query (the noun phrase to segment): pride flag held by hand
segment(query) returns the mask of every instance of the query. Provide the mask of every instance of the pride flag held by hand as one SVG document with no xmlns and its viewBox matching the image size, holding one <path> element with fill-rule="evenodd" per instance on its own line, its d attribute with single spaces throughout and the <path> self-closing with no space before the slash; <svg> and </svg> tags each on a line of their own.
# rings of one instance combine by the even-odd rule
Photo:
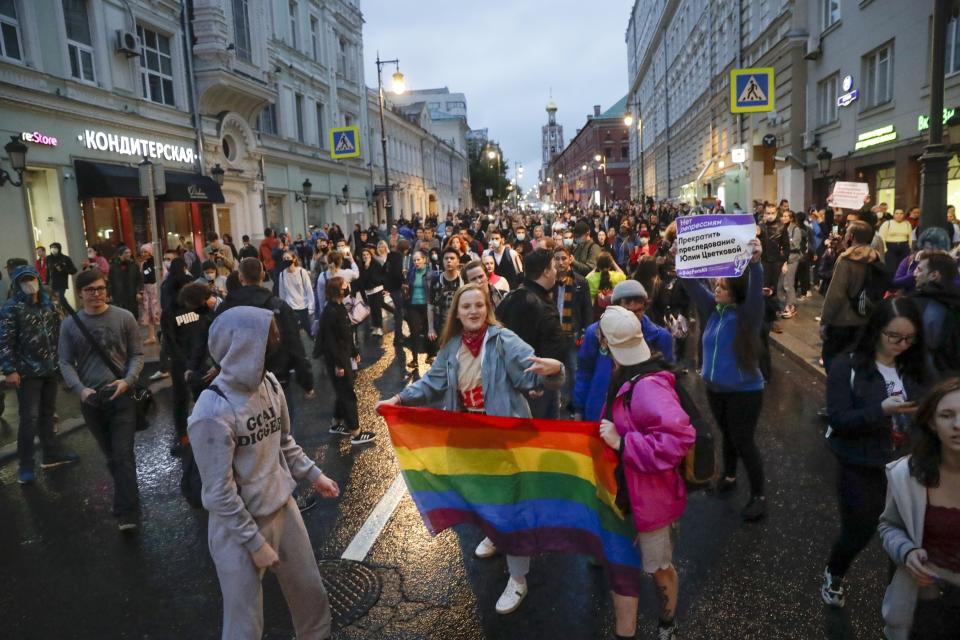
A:
<svg viewBox="0 0 960 640">
<path fill-rule="evenodd" d="M 642 567 L 632 539 L 635 534 L 632 521 L 615 506 L 616 484 L 614 473 L 618 457 L 599 437 L 596 423 L 496 417 L 399 406 L 384 406 L 379 411 L 385 417 L 406 484 L 428 530 L 433 536 L 456 524 L 474 523 L 505 553 L 522 556 L 552 553 L 592 555 L 606 570 L 612 591 L 624 595 L 638 595 Z"/>
</svg>

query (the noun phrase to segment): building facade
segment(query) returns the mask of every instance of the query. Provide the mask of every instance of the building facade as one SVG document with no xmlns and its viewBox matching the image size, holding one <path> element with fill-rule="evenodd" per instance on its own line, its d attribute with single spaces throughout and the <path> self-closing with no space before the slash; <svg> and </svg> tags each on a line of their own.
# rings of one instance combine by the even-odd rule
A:
<svg viewBox="0 0 960 640">
<path fill-rule="evenodd" d="M 808 119 L 805 138 L 809 147 L 819 153 L 825 150 L 833 156 L 830 168 L 825 174 L 812 165 L 806 173 L 812 202 L 822 204 L 836 179 L 867 182 L 875 202 L 906 209 L 920 204 L 921 169 L 919 158 L 928 139 L 933 0 L 906 3 L 890 0 L 857 3 L 826 1 L 810 3 L 808 15 L 811 36 L 808 51 Z M 944 120 L 960 110 L 960 22 L 955 17 L 948 25 L 944 107 Z M 960 204 L 960 164 L 954 156 L 949 165 L 948 203 Z"/>
<path fill-rule="evenodd" d="M 806 68 L 803 63 L 808 37 L 806 3 L 792 0 L 636 0 L 626 30 L 629 81 L 628 106 L 635 119 L 630 132 L 631 164 L 631 190 L 633 195 L 696 202 L 718 198 L 727 208 L 737 202 L 746 208 L 753 200 L 772 200 L 780 196 L 801 203 L 804 197 L 805 167 L 816 159 L 803 148 L 803 126 L 806 121 Z M 737 115 L 730 112 L 729 74 L 732 69 L 766 67 L 774 68 L 775 111 Z"/>
<path fill-rule="evenodd" d="M 629 129 L 624 122 L 626 98 L 623 98 L 603 113 L 599 105 L 594 106 L 594 112 L 565 148 L 552 158 L 541 181 L 540 191 L 555 201 L 602 204 L 630 197 L 630 180 Z"/>
<path fill-rule="evenodd" d="M 459 150 L 449 141 L 431 132 L 436 130 L 432 118 L 433 112 L 424 101 L 403 104 L 392 104 L 392 97 L 384 112 L 384 122 L 387 132 L 387 156 L 390 185 L 393 192 L 394 218 L 410 220 L 417 215 L 438 215 L 442 217 L 448 212 L 470 206 L 470 189 L 469 164 L 466 153 Z M 371 152 L 375 218 L 380 224 L 386 220 L 386 198 L 379 112 L 379 95 L 371 89 L 368 93 L 368 117 Z"/>
</svg>

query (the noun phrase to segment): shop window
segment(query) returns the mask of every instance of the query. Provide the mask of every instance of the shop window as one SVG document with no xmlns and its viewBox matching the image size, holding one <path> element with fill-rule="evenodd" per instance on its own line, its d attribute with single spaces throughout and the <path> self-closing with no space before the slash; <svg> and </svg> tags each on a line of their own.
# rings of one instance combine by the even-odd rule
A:
<svg viewBox="0 0 960 640">
<path fill-rule="evenodd" d="M 187 202 L 162 202 L 162 215 L 158 215 L 158 222 L 160 226 L 160 234 L 163 239 L 164 250 L 176 250 L 182 247 L 192 246 L 191 204 Z"/>
<path fill-rule="evenodd" d="M 876 196 L 875 203 L 887 203 L 888 207 L 892 210 L 895 200 L 896 172 L 895 166 L 877 170 L 875 178 L 876 180 Z"/>
<path fill-rule="evenodd" d="M 141 42 L 141 53 L 140 60 L 141 70 L 142 90 L 144 98 L 154 102 L 171 106 L 175 104 L 174 97 L 172 60 L 170 38 L 146 27 L 138 25 L 137 29 Z"/>
<path fill-rule="evenodd" d="M 960 206 L 960 160 L 957 156 L 953 156 L 950 161 L 948 167 L 947 205 Z"/>
<path fill-rule="evenodd" d="M 22 60 L 19 23 L 17 12 L 17 5 L 16 0 L 0 0 L 0 58 L 5 58 L 20 61 Z"/>
<path fill-rule="evenodd" d="M 837 93 L 839 78 L 838 72 L 819 82 L 817 86 L 817 99 L 818 105 L 817 120 L 819 127 L 838 121 Z"/>
<path fill-rule="evenodd" d="M 67 38 L 67 46 L 72 78 L 95 83 L 94 57 L 88 12 L 87 0 L 62 0 L 62 4 Z"/>
<path fill-rule="evenodd" d="M 240 59 L 245 61 L 250 62 L 252 58 L 248 0 L 233 0 L 232 4 L 234 24 L 234 44 L 236 56 Z"/>
<path fill-rule="evenodd" d="M 892 99 L 893 91 L 893 44 L 891 43 L 873 51 L 863 58 L 863 98 L 861 102 L 861 109 L 866 109 L 886 103 Z"/>
<path fill-rule="evenodd" d="M 108 261 L 113 257 L 117 246 L 123 242 L 120 212 L 117 199 L 113 198 L 89 198 L 81 202 L 87 247 L 97 248 Z"/>
<path fill-rule="evenodd" d="M 268 196 L 266 204 L 266 220 L 267 226 L 277 232 L 281 232 L 285 230 L 283 209 L 284 207 L 284 198 L 281 196 Z"/>
</svg>

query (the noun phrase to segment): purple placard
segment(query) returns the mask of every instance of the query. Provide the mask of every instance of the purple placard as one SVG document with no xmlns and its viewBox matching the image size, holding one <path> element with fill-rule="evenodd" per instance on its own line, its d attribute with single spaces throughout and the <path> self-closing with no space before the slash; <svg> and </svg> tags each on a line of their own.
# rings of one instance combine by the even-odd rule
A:
<svg viewBox="0 0 960 640">
<path fill-rule="evenodd" d="M 682 278 L 701 278 L 736 277 L 742 274 L 750 260 L 751 256 L 748 246 L 749 241 L 756 238 L 756 224 L 753 216 L 748 214 L 740 215 L 717 214 L 709 215 L 688 216 L 677 218 L 677 247 L 676 264 L 678 276 Z"/>
</svg>

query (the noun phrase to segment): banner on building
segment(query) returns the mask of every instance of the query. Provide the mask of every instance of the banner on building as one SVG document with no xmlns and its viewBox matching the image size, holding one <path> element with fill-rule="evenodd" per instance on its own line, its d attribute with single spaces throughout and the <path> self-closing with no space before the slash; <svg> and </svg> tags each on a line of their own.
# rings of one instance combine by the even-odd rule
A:
<svg viewBox="0 0 960 640">
<path fill-rule="evenodd" d="M 755 220 L 751 214 L 737 215 L 717 214 L 679 217 L 676 221 L 677 225 L 677 245 L 676 264 L 678 277 L 686 278 L 739 277 L 743 272 L 751 259 L 751 253 L 748 245 L 751 240 L 757 237 Z"/>
<path fill-rule="evenodd" d="M 831 206 L 858 210 L 863 207 L 865 198 L 869 195 L 869 187 L 867 183 L 857 182 L 847 182 L 839 181 L 835 183 L 830 199 Z"/>
</svg>

